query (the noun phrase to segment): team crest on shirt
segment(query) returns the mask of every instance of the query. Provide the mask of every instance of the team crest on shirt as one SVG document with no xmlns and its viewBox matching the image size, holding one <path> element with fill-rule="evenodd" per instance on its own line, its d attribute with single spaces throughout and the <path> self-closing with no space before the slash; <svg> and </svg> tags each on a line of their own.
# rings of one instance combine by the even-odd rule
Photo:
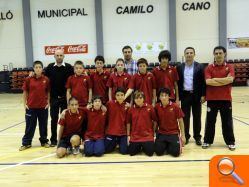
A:
<svg viewBox="0 0 249 187">
<path fill-rule="evenodd" d="M 105 112 L 102 112 L 103 117 L 105 114 Z"/>
<path fill-rule="evenodd" d="M 230 70 L 228 69 L 230 68 L 226 67 L 226 71 Z"/>
<path fill-rule="evenodd" d="M 150 78 L 152 77 L 148 77 L 148 80 L 152 79 Z"/>
<path fill-rule="evenodd" d="M 171 113 L 173 110 L 173 108 L 170 108 Z"/>
<path fill-rule="evenodd" d="M 173 72 L 171 71 L 173 70 L 169 70 L 169 73 Z"/>
<path fill-rule="evenodd" d="M 127 80 L 127 77 L 125 77 L 124 80 Z"/>
<path fill-rule="evenodd" d="M 45 85 L 46 81 L 46 80 L 44 80 L 43 82 Z"/>
<path fill-rule="evenodd" d="M 82 80 L 85 82 L 86 82 L 86 79 Z"/>
<path fill-rule="evenodd" d="M 149 112 L 152 110 L 149 108 L 146 110 Z"/>
<path fill-rule="evenodd" d="M 108 78 L 106 77 L 108 76 L 104 76 L 104 79 Z"/>
<path fill-rule="evenodd" d="M 80 121 L 81 117 L 81 116 L 78 117 Z"/>
</svg>

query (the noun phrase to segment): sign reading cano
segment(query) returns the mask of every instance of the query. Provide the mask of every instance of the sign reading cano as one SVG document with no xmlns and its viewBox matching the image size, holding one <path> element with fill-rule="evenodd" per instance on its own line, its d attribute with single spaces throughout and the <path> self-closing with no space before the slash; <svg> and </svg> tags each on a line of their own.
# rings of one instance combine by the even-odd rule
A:
<svg viewBox="0 0 249 187">
<path fill-rule="evenodd" d="M 54 55 L 55 51 L 59 50 L 63 50 L 64 52 L 64 54 L 81 54 L 88 53 L 88 44 L 80 44 L 76 45 L 68 45 L 52 46 L 46 46 L 44 47 L 45 51 L 45 55 Z"/>
</svg>

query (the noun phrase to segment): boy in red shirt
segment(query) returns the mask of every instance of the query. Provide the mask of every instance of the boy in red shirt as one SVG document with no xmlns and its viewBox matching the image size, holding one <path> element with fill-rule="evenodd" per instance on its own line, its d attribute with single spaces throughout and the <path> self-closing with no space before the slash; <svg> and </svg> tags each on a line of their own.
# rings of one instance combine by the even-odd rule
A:
<svg viewBox="0 0 249 187">
<path fill-rule="evenodd" d="M 92 100 L 92 103 L 93 107 L 91 109 L 87 110 L 87 122 L 88 120 L 87 129 L 85 135 L 84 150 L 85 156 L 89 157 L 90 156 L 101 156 L 103 155 L 105 151 L 104 140 L 105 133 L 106 119 L 106 112 L 101 111 L 102 102 L 100 97 L 98 96 L 94 96 Z"/>
<path fill-rule="evenodd" d="M 125 93 L 125 89 L 121 88 L 117 88 L 115 94 L 116 100 L 112 100 L 107 103 L 108 123 L 106 130 L 105 147 L 106 154 L 107 153 L 113 152 L 117 145 L 119 145 L 119 151 L 122 155 L 127 153 L 127 138 L 126 117 L 128 109 L 128 108 L 125 102 L 124 97 Z"/>
<path fill-rule="evenodd" d="M 57 147 L 57 152 L 56 150 L 57 157 L 61 158 L 65 156 L 67 152 L 67 148 L 72 148 L 73 155 L 74 154 L 78 154 L 79 152 L 79 147 L 81 140 L 80 136 L 82 129 L 82 122 L 86 116 L 86 109 L 80 108 L 79 110 L 79 105 L 77 99 L 73 97 L 71 97 L 68 101 L 68 108 L 70 109 L 63 111 L 63 112 L 60 119 L 58 123 L 60 125 L 58 137 L 59 143 Z"/>
<path fill-rule="evenodd" d="M 37 123 L 37 118 L 39 122 L 39 127 L 40 137 L 39 139 L 42 147 L 49 147 L 47 136 L 47 129 L 48 113 L 50 94 L 50 85 L 49 80 L 46 76 L 42 75 L 43 65 L 41 61 L 35 61 L 33 65 L 35 75 L 31 77 L 27 77 L 23 85 L 23 95 L 24 107 L 26 111 L 25 117 L 26 119 L 26 123 L 25 134 L 22 139 L 22 146 L 18 150 L 22 151 L 31 147 L 32 141 L 35 131 Z"/>
<path fill-rule="evenodd" d="M 74 65 L 74 69 L 75 75 L 71 75 L 68 79 L 66 84 L 67 92 L 67 100 L 68 102 L 69 98 L 74 97 L 78 100 L 80 108 L 81 107 L 86 107 L 89 101 L 90 102 L 92 98 L 92 84 L 89 76 L 88 76 L 83 73 L 84 69 L 84 66 L 82 61 L 76 61 Z"/>
<path fill-rule="evenodd" d="M 185 137 L 184 124 L 183 119 L 184 115 L 178 104 L 174 103 L 169 100 L 170 92 L 171 91 L 167 88 L 161 88 L 159 91 L 159 95 L 160 103 L 156 103 L 155 110 L 157 115 L 158 123 L 158 133 L 155 142 L 155 151 L 158 156 L 159 156 L 163 155 L 165 151 L 169 154 L 175 157 L 177 157 L 181 154 L 182 148 L 182 143 L 185 144 Z"/>
<path fill-rule="evenodd" d="M 168 50 L 164 50 L 159 53 L 158 59 L 160 63 L 160 66 L 153 69 L 152 73 L 154 74 L 156 82 L 157 86 L 156 84 L 157 93 L 159 92 L 160 88 L 169 88 L 171 93 L 170 98 L 173 102 L 174 101 L 179 104 L 179 97 L 178 86 L 177 82 L 179 79 L 178 74 L 175 68 L 169 65 L 169 61 L 171 60 L 171 54 Z"/>
<path fill-rule="evenodd" d="M 130 156 L 133 156 L 139 153 L 142 149 L 145 154 L 149 156 L 152 156 L 154 152 L 154 135 L 156 124 L 156 115 L 154 109 L 150 104 L 144 103 L 145 99 L 145 97 L 144 93 L 140 91 L 136 91 L 134 94 L 134 100 L 135 104 L 129 109 L 127 116 L 127 134 L 130 135 L 129 148 L 128 148 Z"/>
<path fill-rule="evenodd" d="M 146 59 L 142 58 L 137 61 L 138 70 L 139 72 L 132 76 L 128 88 L 129 88 L 125 95 L 125 99 L 126 98 L 135 90 L 135 91 L 138 90 L 143 92 L 145 96 L 145 103 L 152 104 L 154 107 L 156 100 L 156 85 L 155 78 L 153 74 L 149 72 L 147 72 L 148 63 Z"/>
<path fill-rule="evenodd" d="M 107 83 L 107 87 L 109 87 L 109 101 L 114 100 L 115 100 L 115 93 L 117 88 L 120 87 L 124 88 L 126 92 L 128 90 L 128 86 L 131 76 L 127 73 L 125 71 L 125 63 L 123 59 L 119 58 L 120 59 L 117 59 L 115 68 L 116 70 L 115 72 L 111 74 L 109 79 Z"/>
<path fill-rule="evenodd" d="M 91 73 L 90 76 L 92 82 L 93 94 L 94 95 L 99 95 L 101 98 L 103 104 L 107 104 L 106 103 L 108 100 L 108 88 L 106 85 L 110 75 L 111 74 L 103 69 L 105 62 L 105 60 L 103 56 L 96 56 L 95 61 L 94 59 L 95 64 L 96 72 Z"/>
</svg>

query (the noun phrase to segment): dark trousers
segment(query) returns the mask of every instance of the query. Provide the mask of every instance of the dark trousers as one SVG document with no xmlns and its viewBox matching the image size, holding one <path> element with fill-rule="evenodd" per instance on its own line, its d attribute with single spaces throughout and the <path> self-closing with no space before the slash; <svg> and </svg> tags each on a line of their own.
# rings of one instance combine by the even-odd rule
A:
<svg viewBox="0 0 249 187">
<path fill-rule="evenodd" d="M 99 139 L 97 140 L 86 140 L 84 144 L 84 150 L 85 156 L 89 157 L 90 156 L 102 156 L 104 153 L 105 152 L 104 139 Z"/>
<path fill-rule="evenodd" d="M 105 149 L 106 153 L 109 153 L 114 151 L 117 145 L 119 145 L 119 152 L 122 154 L 126 154 L 127 152 L 128 147 L 127 142 L 127 136 L 125 135 L 123 136 L 119 136 L 107 135 L 105 139 Z"/>
<path fill-rule="evenodd" d="M 65 109 L 67 108 L 67 105 L 66 98 L 51 98 L 50 103 L 50 108 L 51 124 L 51 136 L 50 140 L 52 144 L 57 144 L 57 126 L 59 114 L 60 113 Z"/>
<path fill-rule="evenodd" d="M 231 101 L 208 101 L 207 104 L 207 113 L 206 120 L 205 131 L 204 142 L 207 143 L 212 144 L 214 140 L 215 132 L 215 126 L 218 110 L 220 113 L 222 125 L 222 132 L 224 140 L 227 145 L 235 144 L 235 139 L 233 129 L 232 110 L 232 106 Z"/>
<path fill-rule="evenodd" d="M 153 156 L 154 150 L 154 142 L 152 141 L 149 141 L 145 142 L 130 142 L 128 149 L 128 151 L 131 157 L 132 156 L 133 156 L 137 154 L 142 151 L 148 156 Z"/>
<path fill-rule="evenodd" d="M 26 123 L 25 134 L 22 139 L 22 145 L 31 145 L 32 143 L 32 139 L 33 139 L 37 123 L 37 119 L 38 119 L 39 127 L 40 138 L 39 139 L 41 144 L 44 144 L 48 142 L 47 135 L 47 129 L 48 113 L 48 109 L 26 109 L 25 120 L 26 118 Z"/>
<path fill-rule="evenodd" d="M 201 138 L 200 131 L 201 133 L 201 104 L 200 100 L 196 100 L 194 97 L 194 94 L 189 92 L 184 91 L 183 94 L 183 96 L 181 100 L 181 108 L 185 115 L 183 119 L 184 120 L 185 134 L 186 140 L 188 140 L 191 136 L 189 132 L 190 126 L 190 120 L 191 110 L 192 108 L 193 124 L 193 136 L 195 140 L 200 140 Z"/>
<path fill-rule="evenodd" d="M 171 155 L 175 157 L 178 157 L 181 153 L 182 147 L 181 140 L 178 134 L 169 135 L 159 134 L 158 134 L 155 141 L 155 151 L 158 156 L 161 156 L 166 152 Z"/>
</svg>

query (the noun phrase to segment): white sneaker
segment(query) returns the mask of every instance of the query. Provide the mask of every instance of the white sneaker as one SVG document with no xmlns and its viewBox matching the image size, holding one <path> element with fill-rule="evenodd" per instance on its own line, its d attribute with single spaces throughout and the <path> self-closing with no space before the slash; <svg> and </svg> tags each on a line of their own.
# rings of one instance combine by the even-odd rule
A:
<svg viewBox="0 0 249 187">
<path fill-rule="evenodd" d="M 79 146 L 75 147 L 72 148 L 72 152 L 75 156 L 76 155 L 80 153 Z"/>
<path fill-rule="evenodd" d="M 236 147 L 233 143 L 232 145 L 228 145 L 229 150 L 233 151 L 237 148 Z"/>
<path fill-rule="evenodd" d="M 207 143 L 203 143 L 202 146 L 203 149 L 206 149 L 210 147 L 211 145 Z"/>
</svg>

